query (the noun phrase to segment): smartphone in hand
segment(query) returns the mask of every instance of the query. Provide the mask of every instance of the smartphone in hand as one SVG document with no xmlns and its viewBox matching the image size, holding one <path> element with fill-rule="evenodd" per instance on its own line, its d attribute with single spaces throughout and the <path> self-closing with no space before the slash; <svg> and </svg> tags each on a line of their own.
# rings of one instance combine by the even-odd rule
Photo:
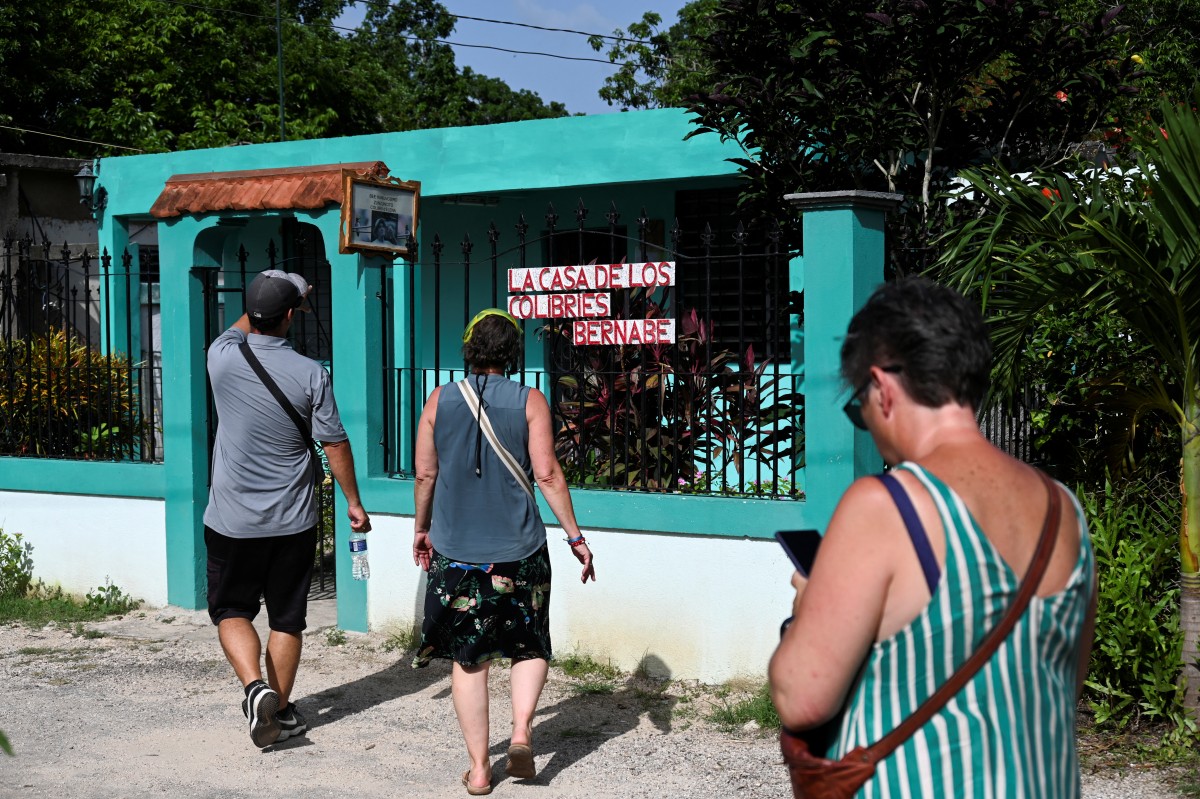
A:
<svg viewBox="0 0 1200 799">
<path fill-rule="evenodd" d="M 807 579 L 811 571 L 821 539 L 820 531 L 814 529 L 800 530 L 779 531 L 775 533 L 775 537 L 783 547 L 798 571 Z"/>
</svg>

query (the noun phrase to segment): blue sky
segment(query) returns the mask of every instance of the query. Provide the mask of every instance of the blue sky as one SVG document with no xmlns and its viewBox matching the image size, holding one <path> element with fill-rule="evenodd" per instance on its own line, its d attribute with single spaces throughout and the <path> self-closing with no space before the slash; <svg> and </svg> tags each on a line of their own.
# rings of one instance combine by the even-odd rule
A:
<svg viewBox="0 0 1200 799">
<path fill-rule="evenodd" d="M 520 55 L 476 48 L 455 47 L 456 62 L 488 76 L 500 78 L 514 89 L 530 89 L 546 101 L 564 102 L 570 112 L 593 114 L 618 112 L 597 96 L 597 92 L 614 68 L 608 64 L 574 61 L 530 55 Z M 549 0 L 442 0 L 443 5 L 454 14 L 606 34 L 640 19 L 647 10 L 662 15 L 664 28 L 676 23 L 679 10 L 687 0 L 604 0 L 600 2 L 553 2 Z M 450 41 L 607 60 L 605 53 L 595 53 L 588 44 L 586 36 L 464 20 L 459 20 Z M 352 8 L 338 24 L 356 26 L 364 14 Z"/>
</svg>

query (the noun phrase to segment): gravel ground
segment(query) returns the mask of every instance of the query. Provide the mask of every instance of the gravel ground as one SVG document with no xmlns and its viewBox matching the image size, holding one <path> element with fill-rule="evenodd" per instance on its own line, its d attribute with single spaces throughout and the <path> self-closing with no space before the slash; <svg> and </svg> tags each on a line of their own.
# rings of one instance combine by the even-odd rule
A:
<svg viewBox="0 0 1200 799">
<path fill-rule="evenodd" d="M 346 634 L 346 644 L 331 644 L 336 615 L 332 600 L 313 602 L 295 699 L 312 726 L 308 735 L 260 751 L 251 744 L 239 706 L 242 695 L 204 613 L 171 608 L 139 610 L 125 617 L 85 626 L 104 637 L 82 637 L 67 629 L 0 626 L 0 723 L 17 756 L 0 759 L 0 797 L 70 799 L 158 796 L 223 799 L 268 795 L 315 797 L 458 797 L 466 795 L 457 779 L 468 764 L 450 700 L 448 666 L 435 664 L 424 670 L 410 669 L 407 654 L 385 651 L 386 633 Z M 775 738 L 751 731 L 724 732 L 706 720 L 713 705 L 723 701 L 707 686 L 619 678 L 609 694 L 589 692 L 554 668 L 535 722 L 536 779 L 513 782 L 502 771 L 509 721 L 505 668 L 492 671 L 492 746 L 497 795 L 599 799 L 610 797 L 790 797 Z M 1178 798 L 1152 773 L 1136 771 L 1084 775 L 1084 798 L 1118 797 Z"/>
</svg>

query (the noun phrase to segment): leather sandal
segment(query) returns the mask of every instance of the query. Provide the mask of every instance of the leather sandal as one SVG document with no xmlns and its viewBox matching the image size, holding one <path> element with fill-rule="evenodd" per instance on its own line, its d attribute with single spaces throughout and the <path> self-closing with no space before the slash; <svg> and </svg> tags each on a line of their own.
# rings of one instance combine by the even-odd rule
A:
<svg viewBox="0 0 1200 799">
<path fill-rule="evenodd" d="M 533 749 L 529 746 L 524 744 L 515 744 L 508 747 L 507 754 L 508 760 L 506 766 L 506 773 L 511 777 L 522 779 L 533 779 L 536 775 Z"/>
<path fill-rule="evenodd" d="M 487 786 L 480 787 L 472 786 L 469 781 L 471 770 L 469 769 L 463 773 L 461 780 L 463 785 L 469 795 L 476 796 L 487 795 L 493 792 L 493 788 L 490 782 Z"/>
</svg>

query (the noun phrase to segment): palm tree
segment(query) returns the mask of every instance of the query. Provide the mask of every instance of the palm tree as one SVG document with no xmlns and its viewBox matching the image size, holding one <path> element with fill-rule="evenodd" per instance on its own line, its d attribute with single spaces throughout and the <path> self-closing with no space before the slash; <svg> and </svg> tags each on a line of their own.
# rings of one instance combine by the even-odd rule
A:
<svg viewBox="0 0 1200 799">
<path fill-rule="evenodd" d="M 1181 435 L 1180 624 L 1184 634 L 1182 671 L 1185 710 L 1200 718 L 1200 399 L 1200 116 L 1192 106 L 1200 104 L 1200 90 L 1195 104 L 1162 107 L 1162 126 L 1141 137 L 1137 170 L 1092 172 L 1085 177 L 1043 174 L 1020 178 L 995 168 L 962 175 L 989 210 L 949 234 L 943 256 L 934 268 L 942 278 L 966 293 L 979 295 L 992 328 L 998 389 L 1011 391 L 1021 383 L 1021 353 L 1040 316 L 1056 308 L 1084 306 L 1121 318 L 1128 332 L 1158 358 L 1164 378 L 1152 378 L 1148 384 L 1132 385 L 1118 370 L 1106 377 L 1130 405 L 1132 423 L 1147 412 L 1158 411 L 1179 425 Z"/>
</svg>

